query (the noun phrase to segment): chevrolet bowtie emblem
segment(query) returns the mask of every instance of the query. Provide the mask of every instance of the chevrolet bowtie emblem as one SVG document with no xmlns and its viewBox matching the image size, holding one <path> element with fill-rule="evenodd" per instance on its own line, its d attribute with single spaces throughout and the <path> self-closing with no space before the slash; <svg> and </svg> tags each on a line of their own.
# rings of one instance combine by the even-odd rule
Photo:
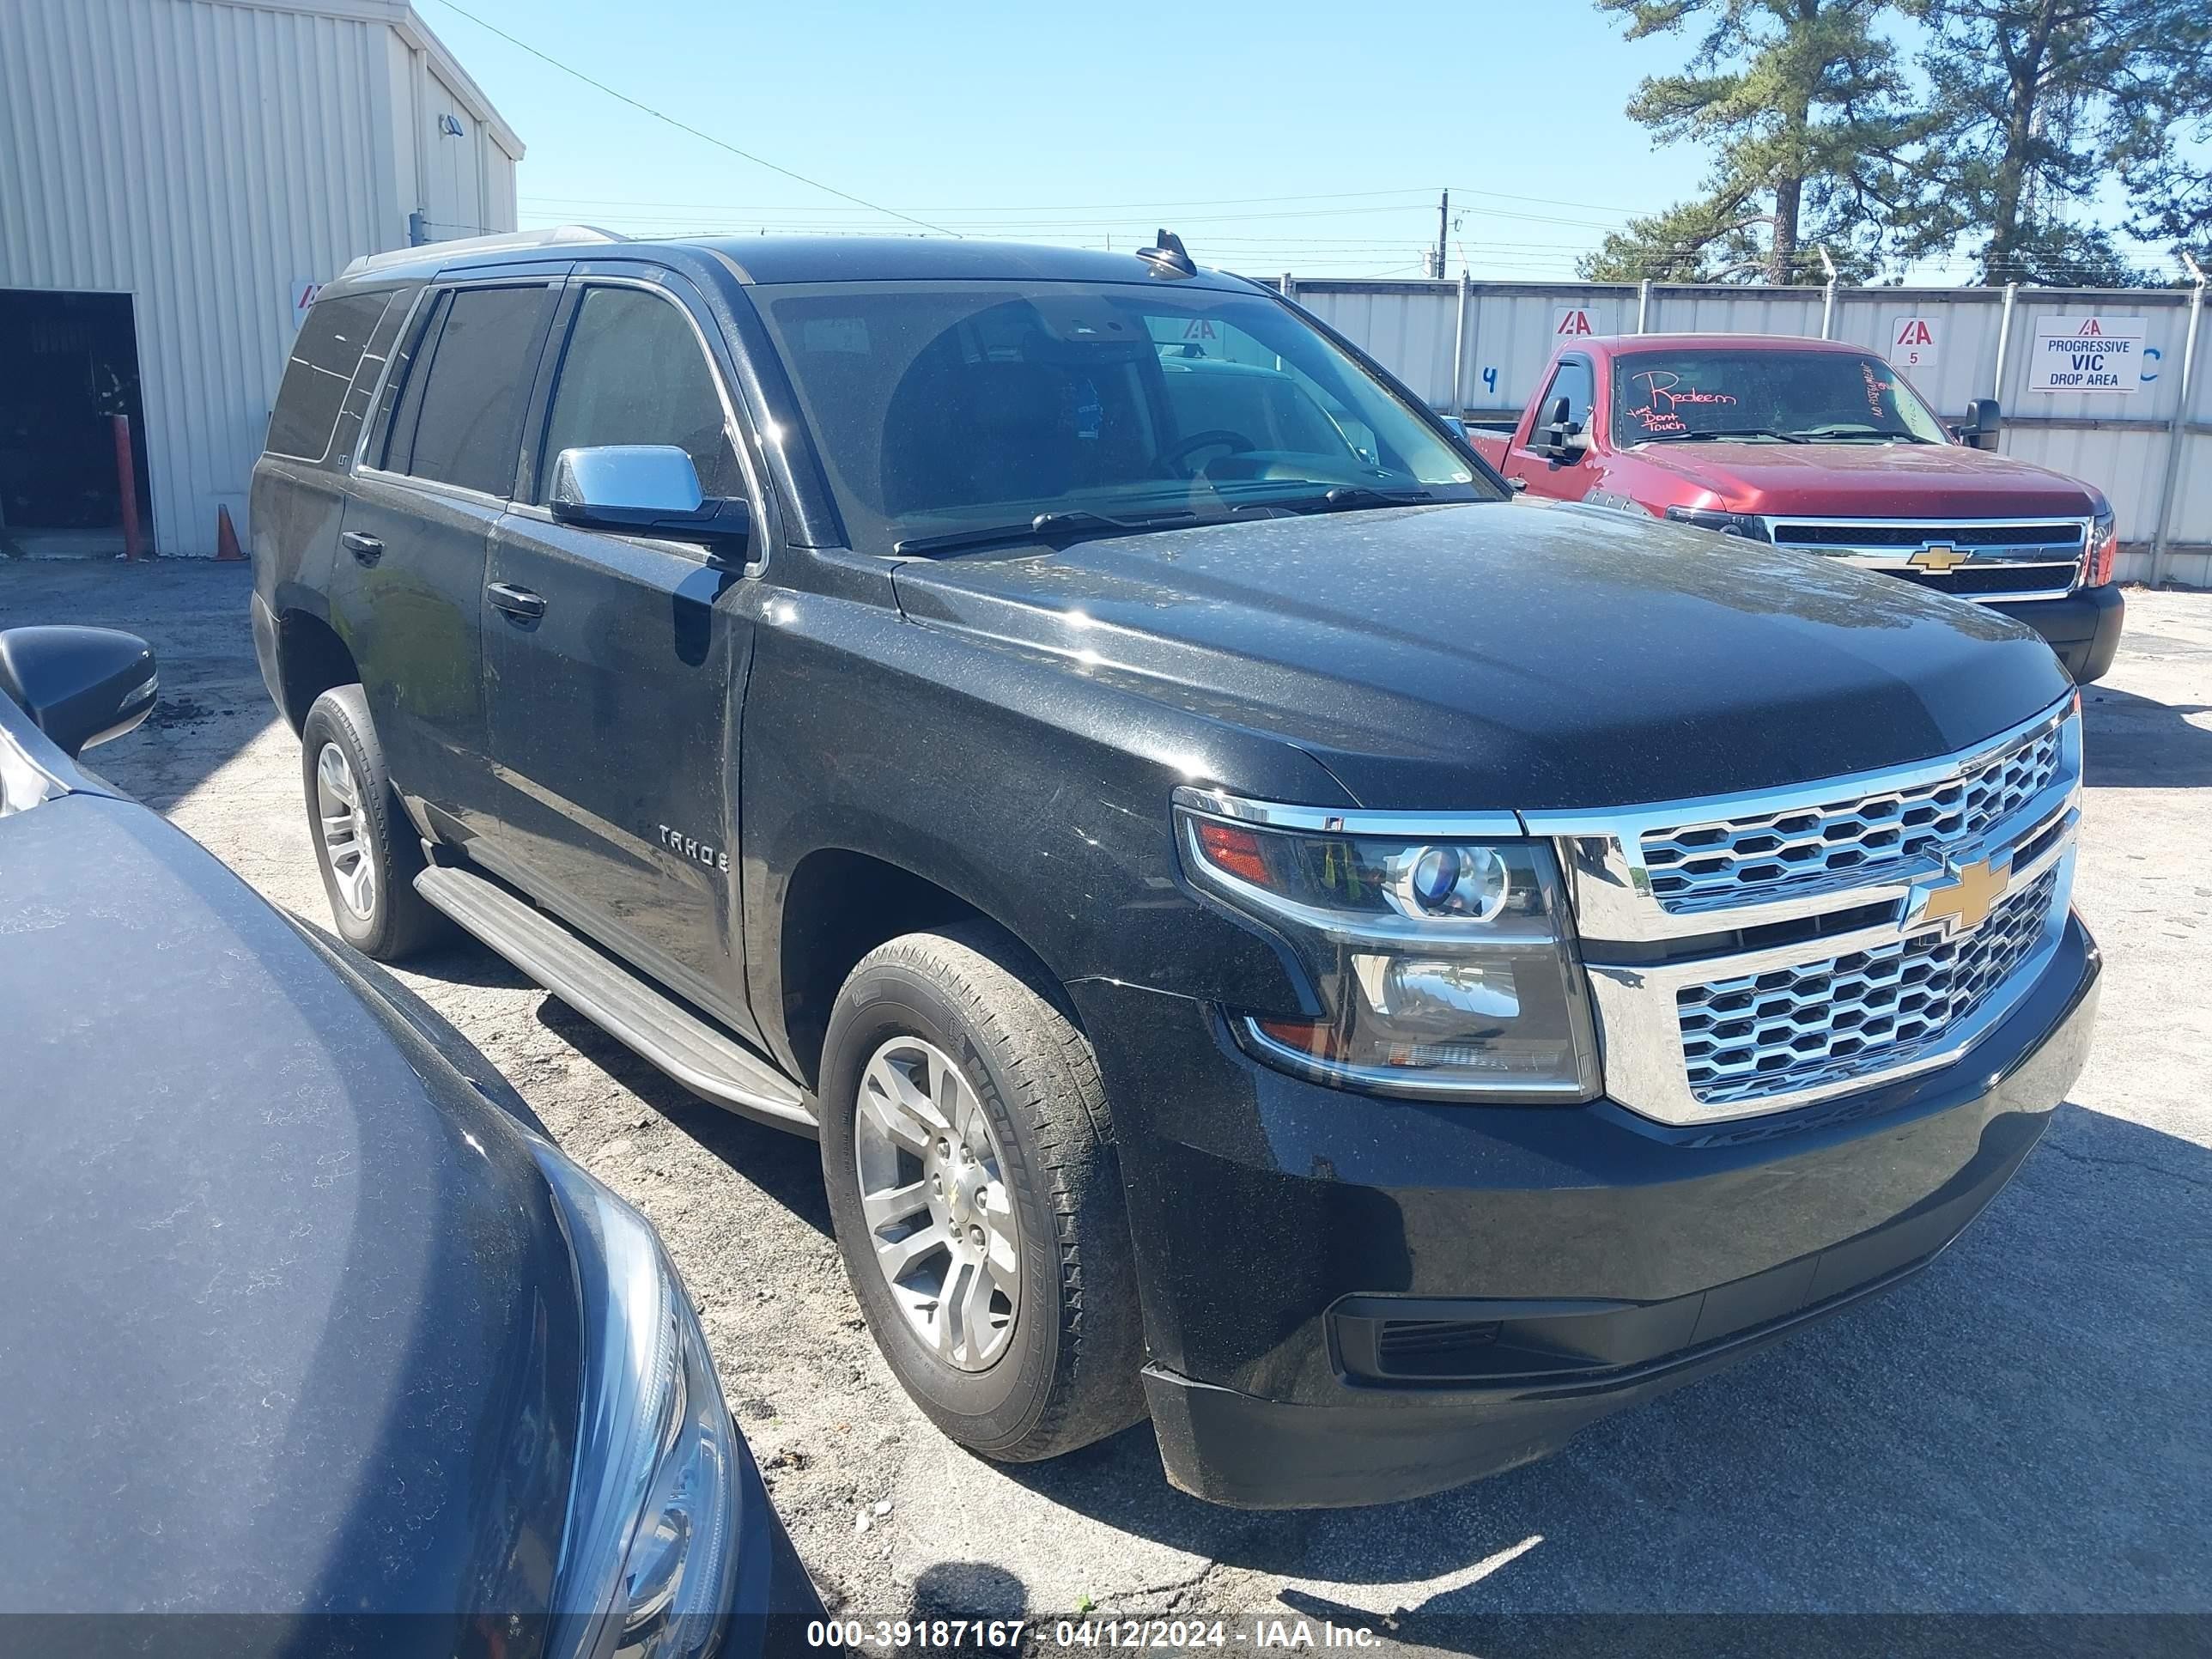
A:
<svg viewBox="0 0 2212 1659">
<path fill-rule="evenodd" d="M 2008 889 L 2011 874 L 2008 862 L 2001 866 L 1990 858 L 1977 862 L 1948 869 L 1943 877 L 1916 889 L 1905 919 L 1905 930 L 1917 932 L 1930 924 L 1939 924 L 1947 937 L 1978 928 Z"/>
<path fill-rule="evenodd" d="M 1938 574 L 1947 572 L 1972 559 L 1973 556 L 1971 550 L 1962 550 L 1948 544 L 1931 544 L 1923 547 L 1910 556 L 1907 562 L 1912 567 Z"/>
</svg>

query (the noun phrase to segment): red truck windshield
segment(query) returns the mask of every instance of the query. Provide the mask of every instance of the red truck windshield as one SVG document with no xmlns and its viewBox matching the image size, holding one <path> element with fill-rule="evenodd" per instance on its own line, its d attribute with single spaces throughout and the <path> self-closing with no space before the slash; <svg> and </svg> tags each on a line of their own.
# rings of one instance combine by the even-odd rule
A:
<svg viewBox="0 0 2212 1659">
<path fill-rule="evenodd" d="M 1616 357 L 1613 367 L 1613 442 L 1622 449 L 1640 443 L 1707 439 L 1778 441 L 1944 442 L 1948 438 L 1940 421 L 1888 364 L 1870 354 L 1763 349 L 1683 349 L 1638 352 Z"/>
</svg>

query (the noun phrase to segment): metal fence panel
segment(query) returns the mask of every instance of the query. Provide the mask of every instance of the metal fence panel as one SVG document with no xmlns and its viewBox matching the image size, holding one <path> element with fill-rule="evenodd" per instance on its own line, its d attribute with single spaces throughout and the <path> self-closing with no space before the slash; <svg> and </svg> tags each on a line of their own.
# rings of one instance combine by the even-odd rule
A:
<svg viewBox="0 0 2212 1659">
<path fill-rule="evenodd" d="M 1452 349 L 1458 321 L 1459 290 L 1457 283 L 1403 283 L 1387 285 L 1360 283 L 1307 283 L 1297 285 L 1293 293 L 1299 302 L 1385 364 L 1434 406 L 1446 406 L 1453 400 Z"/>
<path fill-rule="evenodd" d="M 1581 337 L 1634 331 L 1637 317 L 1638 289 L 1589 286 L 1563 298 L 1558 290 L 1535 285 L 1474 285 L 1462 380 L 1467 407 L 1493 411 L 1516 410 L 1537 392 L 1537 380 L 1554 347 Z"/>
<path fill-rule="evenodd" d="M 2002 295 L 1986 289 L 1838 291 L 1832 337 L 1882 354 L 1940 413 L 1954 417 L 1962 416 L 1975 398 L 1991 395 L 2002 319 Z M 1933 343 L 1918 343 L 1923 335 Z"/>
<path fill-rule="evenodd" d="M 1684 288 L 1653 286 L 1644 331 L 1650 332 L 1730 332 L 1820 337 L 1824 295 L 1818 289 L 1707 287 Z"/>
</svg>

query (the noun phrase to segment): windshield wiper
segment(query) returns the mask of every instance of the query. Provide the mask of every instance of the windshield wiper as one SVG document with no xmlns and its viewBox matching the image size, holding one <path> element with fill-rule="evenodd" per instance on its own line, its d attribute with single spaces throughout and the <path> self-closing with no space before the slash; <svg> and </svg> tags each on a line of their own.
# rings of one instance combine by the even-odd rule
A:
<svg viewBox="0 0 2212 1659">
<path fill-rule="evenodd" d="M 1860 422 L 1834 422 L 1818 427 L 1798 429 L 1786 435 L 1801 441 L 1812 442 L 1865 441 L 1895 442 L 1922 442 L 1928 441 L 1908 431 L 1888 431 Z"/>
<path fill-rule="evenodd" d="M 1245 512 L 1273 509 L 1312 513 L 1419 504 L 1436 500 L 1435 493 L 1424 488 L 1393 489 L 1365 485 L 1335 485 L 1313 495 L 1256 496 L 1236 501 L 1236 510 Z"/>
<path fill-rule="evenodd" d="M 1765 427 L 1746 427 L 1733 428 L 1705 428 L 1676 434 L 1652 434 L 1650 441 L 1717 441 L 1747 438 L 1770 438 L 1790 443 L 1805 443 L 1812 441 L 1796 434 Z"/>
<path fill-rule="evenodd" d="M 902 556 L 927 556 L 945 552 L 1038 541 L 1068 541 L 1188 527 L 1200 522 L 1197 514 L 1185 510 L 1135 519 L 1121 519 L 1086 510 L 1046 511 L 1022 522 L 902 539 L 894 544 L 894 552 Z"/>
</svg>

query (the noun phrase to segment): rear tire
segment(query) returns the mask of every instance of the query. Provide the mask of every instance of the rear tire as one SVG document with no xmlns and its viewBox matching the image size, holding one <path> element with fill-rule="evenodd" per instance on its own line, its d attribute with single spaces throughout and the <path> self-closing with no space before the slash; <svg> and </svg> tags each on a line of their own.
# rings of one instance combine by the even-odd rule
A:
<svg viewBox="0 0 2212 1659">
<path fill-rule="evenodd" d="M 332 688 L 316 698 L 301 728 L 303 780 L 311 831 L 335 929 L 346 942 L 374 959 L 399 961 L 445 934 L 449 924 L 416 892 L 413 878 L 425 866 L 421 842 L 391 782 L 362 688 L 358 684 Z"/>
<path fill-rule="evenodd" d="M 1089 1043 L 1057 1003 L 1049 977 L 997 929 L 972 925 L 898 937 L 868 954 L 848 978 L 830 1015 L 823 1062 L 821 1148 L 830 1206 L 850 1280 L 880 1350 L 908 1394 L 948 1436 L 978 1453 L 1006 1462 L 1038 1462 L 1087 1445 L 1142 1419 L 1143 1338 L 1129 1231 L 1099 1074 Z M 941 1234 L 950 1242 L 894 1281 L 882 1253 Z M 908 1079 L 904 1109 L 886 1106 L 884 1084 Z M 953 1196 L 932 1192 L 933 1176 L 951 1180 Z"/>
</svg>

